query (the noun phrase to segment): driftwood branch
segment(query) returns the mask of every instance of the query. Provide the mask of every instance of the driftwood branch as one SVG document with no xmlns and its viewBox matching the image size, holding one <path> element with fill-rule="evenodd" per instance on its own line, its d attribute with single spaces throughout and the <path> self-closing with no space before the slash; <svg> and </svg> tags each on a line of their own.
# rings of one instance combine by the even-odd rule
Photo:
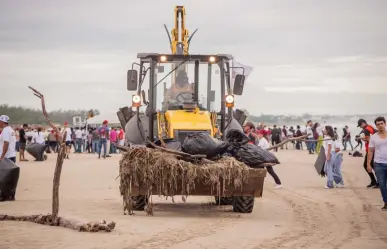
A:
<svg viewBox="0 0 387 249">
<path fill-rule="evenodd" d="M 58 152 L 56 165 L 54 173 L 53 184 L 52 206 L 52 216 L 53 220 L 56 220 L 58 216 L 59 210 L 59 189 L 61 174 L 62 168 L 66 154 L 66 147 L 65 143 L 66 133 L 68 132 L 65 131 L 61 142 L 59 151 Z"/>
<path fill-rule="evenodd" d="M 115 222 L 106 223 L 106 221 L 98 222 L 94 222 L 84 223 L 77 221 L 58 217 L 54 220 L 51 214 L 43 215 L 6 215 L 0 214 L 0 221 L 25 221 L 40 224 L 52 226 L 59 226 L 76 230 L 82 232 L 82 231 L 87 232 L 97 232 L 102 231 L 111 232 L 115 227 Z"/>
<path fill-rule="evenodd" d="M 130 148 L 126 146 L 120 145 L 116 143 L 111 143 L 113 144 L 120 150 L 128 152 L 130 151 Z"/>
<path fill-rule="evenodd" d="M 65 131 L 62 137 L 63 138 L 57 141 L 61 141 L 60 147 L 57 158 L 53 181 L 52 206 L 52 221 L 55 222 L 57 221 L 59 210 L 59 189 L 61 173 L 64 160 L 66 154 L 65 153 L 66 147 L 65 145 L 66 131 Z M 52 122 L 48 115 L 45 103 L 44 96 L 44 95 L 37 90 L 30 86 L 29 87 L 34 93 L 34 95 L 41 99 L 42 110 L 43 114 L 51 128 L 53 128 L 56 134 L 57 138 L 59 138 L 60 137 L 59 130 Z"/>
<path fill-rule="evenodd" d="M 292 141 L 302 140 L 306 138 L 308 135 L 308 134 L 306 135 L 302 135 L 304 136 L 290 138 L 283 141 L 278 144 L 276 144 L 276 145 L 269 148 L 266 150 L 272 150 L 279 147 L 283 146 L 283 145 Z"/>
<path fill-rule="evenodd" d="M 54 125 L 48 115 L 47 108 L 46 110 L 44 95 L 37 90 L 30 86 L 28 86 L 33 92 L 35 96 L 36 96 L 41 99 L 41 101 L 42 111 L 45 118 L 50 127 L 54 130 L 57 137 L 57 141 L 61 141 L 59 129 Z"/>
<path fill-rule="evenodd" d="M 162 147 L 166 148 L 167 145 L 166 144 L 162 136 L 159 137 Z"/>
<path fill-rule="evenodd" d="M 325 141 L 329 141 L 334 139 L 320 139 L 322 140 L 316 139 L 318 140 L 313 139 L 309 140 L 307 139 L 303 139 L 299 141 L 308 142 L 314 142 Z"/>
<path fill-rule="evenodd" d="M 58 218 L 59 208 L 59 189 L 61 173 L 64 160 L 65 156 L 65 145 L 64 140 L 66 136 L 66 132 L 64 132 L 63 137 L 62 139 L 57 141 L 61 141 L 61 143 L 57 158 L 53 181 L 52 205 L 52 222 L 56 222 L 57 218 Z M 30 86 L 29 87 L 34 93 L 34 95 L 41 99 L 42 110 L 43 114 L 51 128 L 53 128 L 57 136 L 58 139 L 59 137 L 59 130 L 52 122 L 48 115 L 47 110 L 45 104 L 44 95 L 37 90 Z"/>
</svg>

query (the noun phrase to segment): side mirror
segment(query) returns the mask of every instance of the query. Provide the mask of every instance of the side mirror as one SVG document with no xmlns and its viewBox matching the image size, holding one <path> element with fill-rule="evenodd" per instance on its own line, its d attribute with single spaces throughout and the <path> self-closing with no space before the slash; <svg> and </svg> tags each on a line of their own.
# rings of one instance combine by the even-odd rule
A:
<svg viewBox="0 0 387 249">
<path fill-rule="evenodd" d="M 136 70 L 128 70 L 127 75 L 127 90 L 129 91 L 133 91 L 137 90 L 138 80 L 138 74 Z"/>
<path fill-rule="evenodd" d="M 234 95 L 242 95 L 244 86 L 245 76 L 240 74 L 237 74 L 235 78 L 233 92 Z"/>
</svg>

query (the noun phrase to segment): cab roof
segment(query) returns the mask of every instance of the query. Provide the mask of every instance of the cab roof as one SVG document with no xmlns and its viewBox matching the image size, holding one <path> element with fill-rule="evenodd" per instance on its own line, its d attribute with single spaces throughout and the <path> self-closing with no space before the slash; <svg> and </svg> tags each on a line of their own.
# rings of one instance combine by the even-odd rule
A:
<svg viewBox="0 0 387 249">
<path fill-rule="evenodd" d="M 207 59 L 211 56 L 217 57 L 219 59 L 233 60 L 233 56 L 229 54 L 204 54 L 206 55 L 200 54 L 178 55 L 179 54 L 169 54 L 149 53 L 138 53 L 137 56 L 138 59 L 148 59 L 159 60 L 157 59 L 161 56 L 166 56 L 170 58 L 172 57 L 178 60 L 180 59 L 182 60 L 190 58 L 192 58 L 192 60 L 196 59 L 201 60 L 209 60 Z"/>
</svg>

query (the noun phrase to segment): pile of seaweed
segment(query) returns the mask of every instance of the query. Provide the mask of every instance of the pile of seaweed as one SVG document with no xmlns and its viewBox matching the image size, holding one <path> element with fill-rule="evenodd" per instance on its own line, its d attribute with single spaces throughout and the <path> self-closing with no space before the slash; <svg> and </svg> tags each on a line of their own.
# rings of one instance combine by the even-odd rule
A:
<svg viewBox="0 0 387 249">
<path fill-rule="evenodd" d="M 225 156 L 215 161 L 203 160 L 192 162 L 180 159 L 176 155 L 168 153 L 155 149 L 143 147 L 129 149 L 123 155 L 120 161 L 120 191 L 124 201 L 124 206 L 130 207 L 132 200 L 132 186 L 136 186 L 146 190 L 149 195 L 162 195 L 167 196 L 180 195 L 184 195 L 188 196 L 195 188 L 195 182 L 201 181 L 204 185 L 209 185 L 213 191 L 214 195 L 223 196 L 224 190 L 220 186 L 230 185 L 237 189 L 241 189 L 243 184 L 247 181 L 250 167 L 232 157 Z"/>
<path fill-rule="evenodd" d="M 200 132 L 189 134 L 181 145 L 179 141 L 174 141 L 173 150 L 167 148 L 173 143 L 164 143 L 162 147 L 148 141 L 148 146 L 153 147 L 121 148 L 126 151 L 123 155 L 120 161 L 120 175 L 121 179 L 120 190 L 124 203 L 124 211 L 132 212 L 133 200 L 137 201 L 135 196 L 139 193 L 132 193 L 132 186 L 140 189 L 141 194 L 149 196 L 154 195 L 160 195 L 168 196 L 181 195 L 186 196 L 190 195 L 195 188 L 195 183 L 199 182 L 210 189 L 211 195 L 218 196 L 225 196 L 225 186 L 235 189 L 242 189 L 243 184 L 247 182 L 249 171 L 253 168 L 256 170 L 261 170 L 265 167 L 274 165 L 279 163 L 278 159 L 272 153 L 257 146 L 249 143 L 249 139 L 243 132 L 236 130 L 230 130 L 227 135 L 225 141 L 219 140 L 210 136 L 207 132 Z M 180 145 L 175 148 L 176 143 Z"/>
</svg>

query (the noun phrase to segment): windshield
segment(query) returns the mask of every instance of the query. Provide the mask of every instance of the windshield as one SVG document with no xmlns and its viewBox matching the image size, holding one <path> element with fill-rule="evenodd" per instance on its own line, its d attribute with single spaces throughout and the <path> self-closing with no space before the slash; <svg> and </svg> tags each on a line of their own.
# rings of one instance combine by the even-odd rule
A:
<svg viewBox="0 0 387 249">
<path fill-rule="evenodd" d="M 156 70 L 156 78 L 155 82 L 160 83 L 155 87 L 156 101 L 156 110 L 163 110 L 178 109 L 182 107 L 183 103 L 192 103 L 195 92 L 195 65 L 194 61 L 187 61 L 183 64 L 182 61 L 177 61 L 159 64 Z M 211 111 L 220 111 L 221 101 L 221 84 L 220 69 L 218 64 L 200 63 L 198 67 L 199 71 L 198 84 L 198 104 L 201 109 L 205 109 Z M 180 64 L 179 68 L 175 68 Z"/>
</svg>

